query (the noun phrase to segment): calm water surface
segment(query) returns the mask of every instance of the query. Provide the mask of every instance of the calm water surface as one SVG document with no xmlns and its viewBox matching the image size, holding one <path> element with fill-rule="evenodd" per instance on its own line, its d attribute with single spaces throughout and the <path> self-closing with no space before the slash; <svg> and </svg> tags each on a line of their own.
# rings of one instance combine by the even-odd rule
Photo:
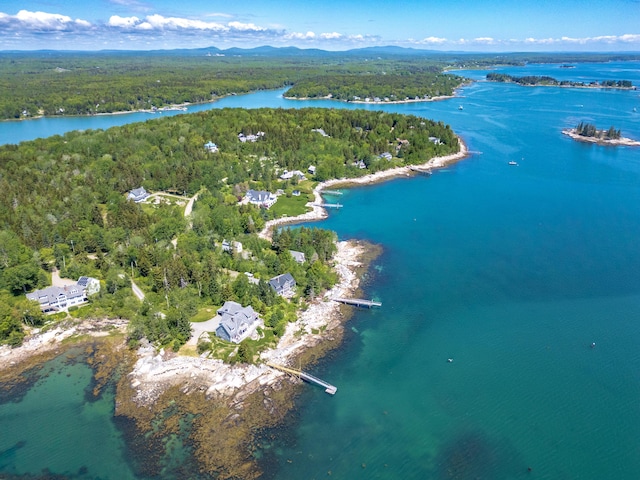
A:
<svg viewBox="0 0 640 480">
<path fill-rule="evenodd" d="M 640 92 L 632 91 L 538 88 L 478 82 L 462 90 L 459 98 L 446 102 L 369 107 L 414 114 L 449 123 L 475 153 L 471 158 L 427 177 L 401 178 L 379 185 L 348 190 L 339 200 L 346 206 L 319 225 L 336 230 L 342 239 L 359 238 L 383 245 L 384 251 L 367 278 L 366 295 L 382 300 L 382 309 L 358 312 L 350 322 L 344 347 L 315 367 L 314 373 L 339 387 L 334 398 L 313 387 L 306 388 L 288 425 L 277 430 L 258 455 L 269 479 L 345 478 L 504 479 L 636 479 L 640 470 L 640 254 L 640 148 L 611 148 L 578 143 L 559 133 L 583 120 L 604 128 L 614 125 L 626 135 L 640 140 Z M 0 472 L 36 473 L 26 468 L 32 446 L 53 441 L 41 430 L 25 428 L 35 406 L 51 414 L 52 403 L 29 401 L 29 393 L 17 402 L 0 405 L 3 430 L 21 431 L 0 444 Z M 83 465 L 86 478 L 125 478 L 130 472 L 117 430 L 109 426 L 111 411 L 105 406 L 102 435 L 109 439 L 93 461 L 42 454 L 35 466 L 73 477 Z M 575 69 L 562 69 L 556 64 L 499 69 L 514 75 L 546 75 L 577 80 L 627 79 L 640 86 L 640 63 L 577 64 Z M 300 102 L 283 100 L 280 92 L 262 92 L 252 95 L 232 97 L 196 109 L 230 107 L 319 107 L 352 108 L 356 106 L 320 101 Z M 61 413 L 60 420 L 78 439 L 95 430 L 72 420 L 84 404 L 79 400 L 73 414 Z M 70 377 L 50 375 L 47 382 L 71 382 L 66 388 L 83 392 L 89 379 L 73 370 Z M 1 138 L 26 139 L 16 131 L 39 121 L 0 123 Z M 128 117 L 137 121 L 151 115 L 134 114 L 93 118 L 105 122 L 83 128 L 105 128 Z M 49 119 L 62 124 L 86 119 Z M 487 72 L 464 72 L 480 80 Z M 110 466 L 99 465 L 108 456 Z"/>
</svg>

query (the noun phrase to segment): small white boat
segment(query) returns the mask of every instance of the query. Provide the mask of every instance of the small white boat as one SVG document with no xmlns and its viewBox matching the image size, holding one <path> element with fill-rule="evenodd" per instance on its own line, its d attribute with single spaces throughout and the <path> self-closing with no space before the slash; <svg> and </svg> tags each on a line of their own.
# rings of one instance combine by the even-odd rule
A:
<svg viewBox="0 0 640 480">
<path fill-rule="evenodd" d="M 463 105 L 459 105 L 458 109 L 461 110 L 463 110 Z"/>
<path fill-rule="evenodd" d="M 514 161 L 510 161 L 509 160 L 508 165 L 514 166 L 518 166 L 518 163 Z"/>
</svg>

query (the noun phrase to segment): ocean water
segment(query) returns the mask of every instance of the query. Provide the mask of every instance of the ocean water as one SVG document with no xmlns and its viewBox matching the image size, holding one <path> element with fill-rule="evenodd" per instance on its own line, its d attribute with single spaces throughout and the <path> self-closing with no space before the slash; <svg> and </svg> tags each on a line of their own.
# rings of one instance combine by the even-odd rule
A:
<svg viewBox="0 0 640 480">
<path fill-rule="evenodd" d="M 312 373 L 339 387 L 335 397 L 307 386 L 287 424 L 269 433 L 257 455 L 268 479 L 360 478 L 365 479 L 638 479 L 640 470 L 640 221 L 640 147 L 607 147 L 578 143 L 560 133 L 583 120 L 604 129 L 612 125 L 640 141 L 639 91 L 533 88 L 479 81 L 463 89 L 457 99 L 439 102 L 363 107 L 414 114 L 449 123 L 475 154 L 428 177 L 399 178 L 379 185 L 343 190 L 342 209 L 316 225 L 336 230 L 341 239 L 359 238 L 382 245 L 383 251 L 366 277 L 363 295 L 383 301 L 381 309 L 358 310 L 349 322 L 344 345 L 313 368 Z M 0 473 L 37 473 L 46 467 L 54 473 L 81 478 L 131 478 L 125 444 L 111 420 L 112 409 L 100 411 L 101 431 L 75 420 L 84 403 L 80 397 L 90 379 L 78 365 L 49 377 L 13 403 L 0 404 L 1 431 L 21 432 L 0 437 Z M 47 415 L 56 412 L 62 430 L 79 438 L 100 431 L 107 439 L 94 459 L 42 453 L 33 467 L 26 468 L 28 447 L 44 444 L 39 430 L 28 426 L 36 405 Z M 577 64 L 575 69 L 562 69 L 557 65 L 534 65 L 498 69 L 514 75 L 544 75 L 573 79 L 628 79 L 640 87 L 640 63 Z M 363 108 L 324 101 L 299 102 L 282 100 L 280 91 L 233 97 L 202 108 L 302 107 Z M 39 388 L 49 382 L 64 384 L 68 393 L 57 408 Z M 26 124 L 36 137 L 38 121 L 0 123 L 0 132 Z M 470 71 L 463 73 L 482 81 L 485 71 Z M 110 468 L 95 465 L 110 459 Z"/>
</svg>

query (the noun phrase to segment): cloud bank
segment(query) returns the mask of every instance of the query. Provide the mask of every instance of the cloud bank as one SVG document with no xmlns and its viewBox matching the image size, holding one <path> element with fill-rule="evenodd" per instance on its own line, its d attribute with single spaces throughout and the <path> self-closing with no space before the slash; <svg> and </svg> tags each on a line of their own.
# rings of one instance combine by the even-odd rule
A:
<svg viewBox="0 0 640 480">
<path fill-rule="evenodd" d="M 640 34 L 606 35 L 578 38 L 563 36 L 552 38 L 499 39 L 490 36 L 452 39 L 434 36 L 426 36 L 421 39 L 407 39 L 387 40 L 378 35 L 341 33 L 336 31 L 316 32 L 312 31 L 300 32 L 234 20 L 231 15 L 224 13 L 212 13 L 203 15 L 200 19 L 166 16 L 155 13 L 145 14 L 151 7 L 147 3 L 137 0 L 109 0 L 111 4 L 134 8 L 140 15 L 125 16 L 113 15 L 105 22 L 93 22 L 56 13 L 22 10 L 14 15 L 0 12 L 0 49 L 50 48 L 69 49 L 125 48 L 130 49 L 167 48 L 190 48 L 210 46 L 216 44 L 223 46 L 254 46 L 266 44 L 343 49 L 364 46 L 388 44 L 449 50 L 463 49 L 504 51 L 520 49 L 540 50 L 585 49 L 640 49 Z"/>
</svg>

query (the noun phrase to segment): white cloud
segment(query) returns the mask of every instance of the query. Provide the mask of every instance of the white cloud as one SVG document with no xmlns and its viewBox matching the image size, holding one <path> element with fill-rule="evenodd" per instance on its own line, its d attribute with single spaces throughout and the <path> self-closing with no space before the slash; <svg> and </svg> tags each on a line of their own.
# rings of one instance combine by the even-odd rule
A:
<svg viewBox="0 0 640 480">
<path fill-rule="evenodd" d="M 140 22 L 139 18 L 134 16 L 132 17 L 122 17 L 115 15 L 111 16 L 108 22 L 108 26 L 117 27 L 129 28 L 134 26 Z"/>
<path fill-rule="evenodd" d="M 314 32 L 310 31 L 306 32 L 307 33 L 294 32 L 287 34 L 284 35 L 284 39 L 301 40 L 315 39 L 316 35 Z"/>
<path fill-rule="evenodd" d="M 420 44 L 435 45 L 439 45 L 443 44 L 447 42 L 447 39 L 445 38 L 430 36 L 416 42 L 416 43 Z"/>
<path fill-rule="evenodd" d="M 235 21 L 234 21 L 227 24 L 230 28 L 241 31 L 264 31 L 268 29 L 261 27 L 260 27 L 252 23 L 243 23 Z"/>
<path fill-rule="evenodd" d="M 91 23 L 85 20 L 79 19 L 73 19 L 69 16 L 58 14 L 53 14 L 39 11 L 35 12 L 25 10 L 21 10 L 15 15 L 11 15 L 0 12 L 0 32 L 8 32 L 23 31 L 36 33 L 57 32 L 62 32 L 76 30 L 85 30 L 92 27 Z"/>
<path fill-rule="evenodd" d="M 343 38 L 343 35 L 337 32 L 332 32 L 330 33 L 322 33 L 320 34 L 320 38 L 330 40 L 334 40 Z"/>
<path fill-rule="evenodd" d="M 479 44 L 492 45 L 496 43 L 496 41 L 491 37 L 481 37 L 473 39 L 472 43 Z"/>
</svg>

